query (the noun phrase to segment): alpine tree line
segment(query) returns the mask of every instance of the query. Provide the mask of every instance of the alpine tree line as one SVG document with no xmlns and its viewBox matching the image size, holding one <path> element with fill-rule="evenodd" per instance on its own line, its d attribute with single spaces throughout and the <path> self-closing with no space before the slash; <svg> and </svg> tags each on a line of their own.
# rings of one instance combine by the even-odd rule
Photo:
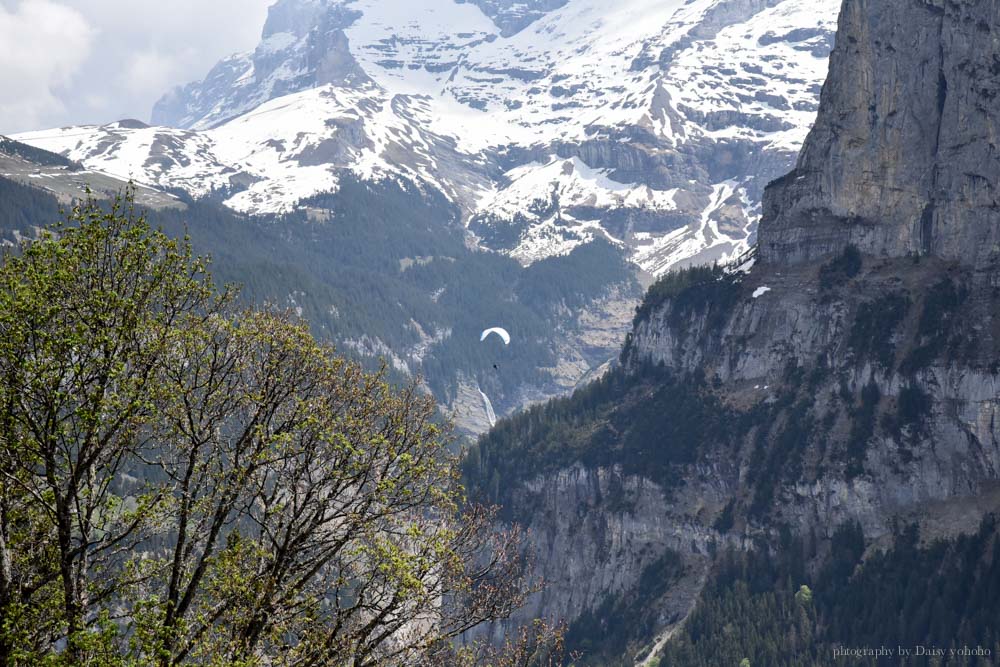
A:
<svg viewBox="0 0 1000 667">
<path fill-rule="evenodd" d="M 74 207 L 64 223 L 2 258 L 0 265 L 0 665 L 23 665 L 507 665 L 557 664 L 561 647 L 558 631 L 543 624 L 522 631 L 499 647 L 454 641 L 472 627 L 509 616 L 536 587 L 521 554 L 521 532 L 495 530 L 492 510 L 466 504 L 447 424 L 440 423 L 433 400 L 412 385 L 395 389 L 381 372 L 368 372 L 313 339 L 306 325 L 281 312 L 240 309 L 232 289 L 215 289 L 205 260 L 194 256 L 189 244 L 152 229 L 126 192 L 107 207 L 92 199 Z"/>
</svg>

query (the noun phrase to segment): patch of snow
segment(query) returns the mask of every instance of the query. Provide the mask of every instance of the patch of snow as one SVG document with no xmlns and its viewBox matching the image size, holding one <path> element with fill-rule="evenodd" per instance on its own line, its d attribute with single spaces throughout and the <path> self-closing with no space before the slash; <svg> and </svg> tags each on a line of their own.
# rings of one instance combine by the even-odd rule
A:
<svg viewBox="0 0 1000 667">
<path fill-rule="evenodd" d="M 496 425 L 497 419 L 492 403 L 486 394 L 479 388 L 479 392 L 482 397 L 486 414 L 491 427 Z"/>
</svg>

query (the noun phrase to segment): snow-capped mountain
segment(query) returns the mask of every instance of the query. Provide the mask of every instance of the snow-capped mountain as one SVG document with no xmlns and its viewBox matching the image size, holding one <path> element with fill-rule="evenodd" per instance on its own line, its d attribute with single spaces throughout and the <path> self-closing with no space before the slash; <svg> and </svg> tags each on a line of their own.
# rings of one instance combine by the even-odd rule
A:
<svg viewBox="0 0 1000 667">
<path fill-rule="evenodd" d="M 639 267 L 654 275 L 686 262 L 715 260 L 741 252 L 753 238 L 763 184 L 788 170 L 813 119 L 835 27 L 838 0 L 392 0 L 279 0 L 272 8 L 258 48 L 219 62 L 204 81 L 173 90 L 156 105 L 151 128 L 131 122 L 21 134 L 16 139 L 64 155 L 91 168 L 162 188 L 180 188 L 196 196 L 218 196 L 236 211 L 269 214 L 293 211 L 305 197 L 336 190 L 345 171 L 369 180 L 402 179 L 439 191 L 459 207 L 472 239 L 527 263 L 570 250 L 597 237 L 623 245 Z"/>
<path fill-rule="evenodd" d="M 127 188 L 128 182 L 114 176 L 87 168 L 64 157 L 8 138 L 0 134 L 0 179 L 11 181 L 50 193 L 64 204 L 90 196 L 106 198 Z M 152 210 L 175 209 L 184 210 L 184 205 L 180 199 L 159 189 L 139 186 L 135 191 L 136 201 L 142 206 Z M 10 238 L 0 238 L 0 245 L 10 245 Z M 22 221 L 30 216 L 21 212 Z M 8 216 L 3 222 L 11 222 Z M 53 221 L 39 221 L 46 223 Z"/>
</svg>

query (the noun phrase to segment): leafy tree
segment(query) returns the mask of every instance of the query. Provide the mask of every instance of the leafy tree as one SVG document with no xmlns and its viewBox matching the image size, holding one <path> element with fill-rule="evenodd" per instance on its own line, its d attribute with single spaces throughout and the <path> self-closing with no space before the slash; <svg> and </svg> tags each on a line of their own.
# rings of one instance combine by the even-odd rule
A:
<svg viewBox="0 0 1000 667">
<path fill-rule="evenodd" d="M 69 657 L 82 660 L 93 608 L 110 602 L 115 590 L 106 574 L 143 539 L 140 528 L 154 498 L 141 493 L 129 506 L 115 487 L 146 435 L 145 422 L 156 413 L 155 396 L 162 361 L 198 314 L 211 314 L 219 308 L 200 261 L 192 259 L 190 250 L 138 224 L 129 200 L 118 199 L 107 214 L 93 200 L 72 210 L 68 225 L 57 226 L 40 241 L 26 246 L 23 254 L 7 257 L 0 274 L 0 400 L 4 406 L 0 434 L 0 466 L 4 478 L 5 534 L 27 522 L 33 550 L 44 544 L 48 558 L 31 560 L 25 580 L 20 570 L 0 573 L 2 602 L 30 605 L 37 592 L 57 604 L 59 613 L 42 617 L 41 629 L 51 632 L 50 623 L 65 626 Z M 5 542 L 3 561 L 13 563 L 24 550 Z M 58 586 L 58 591 L 45 591 L 50 583 Z"/>
<path fill-rule="evenodd" d="M 466 664 L 488 654 L 496 665 L 558 663 L 562 652 L 557 629 L 544 624 L 526 630 L 498 650 L 478 644 L 458 651 L 451 641 L 482 623 L 506 617 L 532 592 L 518 530 L 496 531 L 492 510 L 465 505 L 447 425 L 438 422 L 434 400 L 412 387 L 393 389 L 383 372 L 367 372 L 313 339 L 306 325 L 280 313 L 237 310 L 230 291 L 216 292 L 204 261 L 193 256 L 190 245 L 153 230 L 134 209 L 130 191 L 105 210 L 93 199 L 74 208 L 66 221 L 0 264 L 0 629 L 0 664 L 22 664 L 270 664 L 323 665 Z"/>
</svg>

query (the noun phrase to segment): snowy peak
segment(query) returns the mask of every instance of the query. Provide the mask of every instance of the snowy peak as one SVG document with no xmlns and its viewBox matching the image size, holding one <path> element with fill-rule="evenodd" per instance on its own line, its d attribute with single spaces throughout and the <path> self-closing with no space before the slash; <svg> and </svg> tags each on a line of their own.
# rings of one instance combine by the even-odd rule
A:
<svg viewBox="0 0 1000 667">
<path fill-rule="evenodd" d="M 362 15 L 341 3 L 322 0 L 281 0 L 270 8 L 261 43 L 252 53 L 234 55 L 215 66 L 204 81 L 190 84 L 171 91 L 154 106 L 152 120 L 153 124 L 193 129 L 210 128 L 253 109 L 272 99 L 327 84 L 352 88 L 370 81 L 352 57 L 344 30 Z"/>
<path fill-rule="evenodd" d="M 130 123 L 117 122 L 102 126 L 71 127 L 21 134 L 18 139 L 34 146 L 57 153 L 84 164 L 89 168 L 109 174 L 123 180 L 134 180 L 144 185 L 188 190 L 194 196 L 206 196 L 218 190 L 224 190 L 245 184 L 246 180 L 238 170 L 224 163 L 216 154 L 216 147 L 210 136 L 191 131 L 160 127 L 135 127 Z"/>
<path fill-rule="evenodd" d="M 372 84 L 349 88 L 327 85 L 274 99 L 214 129 L 198 131 L 159 127 L 127 129 L 117 124 L 59 129 L 18 135 L 21 141 L 83 162 L 91 167 L 116 176 L 165 189 L 180 188 L 197 197 L 220 196 L 229 208 L 251 214 L 281 214 L 290 212 L 305 197 L 337 191 L 340 173 L 346 169 L 365 180 L 399 179 L 437 190 L 467 211 L 490 186 L 486 165 L 474 156 L 458 151 L 456 138 L 431 131 L 431 110 L 425 99 L 391 94 Z"/>
<path fill-rule="evenodd" d="M 268 9 L 268 16 L 263 29 L 262 37 L 265 42 L 276 36 L 289 35 L 296 40 L 307 36 L 317 25 L 321 23 L 322 15 L 331 9 L 331 3 L 325 0 L 279 0 Z M 334 7 L 338 10 L 345 9 L 338 4 Z"/>
<path fill-rule="evenodd" d="M 291 212 L 307 197 L 335 190 L 344 171 L 364 179 L 398 179 L 441 192 L 461 211 L 463 220 L 485 248 L 510 254 L 526 264 L 601 238 L 622 245 L 639 267 L 654 274 L 688 262 L 719 260 L 740 253 L 754 241 L 764 185 L 789 170 L 815 116 L 840 0 L 466 0 L 281 0 L 272 7 L 258 48 L 220 62 L 205 80 L 175 90 L 156 105 L 153 127 L 74 128 L 21 135 L 18 139 L 61 154 L 97 169 L 159 187 L 182 188 L 197 196 L 218 195 L 234 210 L 265 214 Z"/>
<path fill-rule="evenodd" d="M 676 114 L 682 104 L 700 128 L 716 132 L 745 110 L 758 116 L 750 128 L 769 133 L 784 127 L 803 135 L 812 119 L 784 119 L 772 112 L 814 113 L 836 17 L 836 0 L 814 3 L 801 0 L 627 0 L 610 4 L 602 0 L 537 0 L 528 3 L 493 0 L 457 4 L 450 0 L 283 0 L 271 8 L 262 42 L 253 53 L 234 56 L 218 64 L 204 81 L 174 90 L 155 106 L 153 124 L 206 129 L 248 111 L 273 98 L 326 84 L 352 88 L 372 81 L 394 93 L 430 96 L 441 106 L 439 113 L 450 127 L 457 125 L 476 147 L 568 140 L 581 141 L 597 127 L 642 127 L 666 142 L 689 136 Z M 515 32 L 500 31 L 494 21 L 506 11 L 533 19 Z M 477 111 L 500 116 L 494 124 L 486 122 Z M 773 92 L 771 76 L 786 84 Z"/>
<path fill-rule="evenodd" d="M 0 178 L 16 182 L 46 191 L 56 196 L 61 202 L 66 203 L 92 195 L 100 198 L 111 197 L 125 190 L 128 185 L 126 181 L 105 173 L 90 169 L 59 154 L 53 153 L 0 135 Z M 138 187 L 135 194 L 138 202 L 144 206 L 155 209 L 180 208 L 184 206 L 176 197 L 155 189 Z M 8 244 L 10 239 L 0 239 L 0 246 Z M 121 123 L 129 124 L 135 121 L 121 121 Z"/>
</svg>

